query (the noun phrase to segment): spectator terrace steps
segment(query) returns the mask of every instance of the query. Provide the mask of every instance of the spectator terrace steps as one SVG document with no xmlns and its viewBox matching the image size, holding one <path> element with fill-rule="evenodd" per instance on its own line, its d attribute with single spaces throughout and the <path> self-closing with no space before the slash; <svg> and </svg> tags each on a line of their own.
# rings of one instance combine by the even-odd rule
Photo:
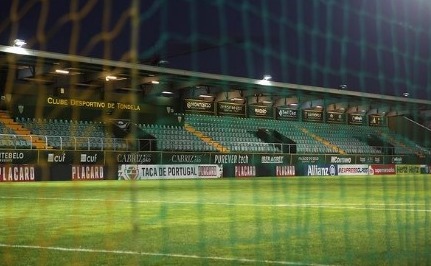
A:
<svg viewBox="0 0 431 266">
<path fill-rule="evenodd" d="M 0 111 L 0 120 L 4 125 L 12 130 L 19 136 L 26 140 L 31 142 L 34 148 L 39 149 L 51 149 L 53 148 L 46 145 L 46 141 L 42 138 L 38 136 L 32 136 L 32 132 L 19 123 L 15 121 L 10 117 L 8 113 L 4 111 Z"/>
<path fill-rule="evenodd" d="M 196 129 L 192 126 L 186 123 L 184 125 L 184 129 L 196 136 L 209 145 L 213 146 L 216 149 L 220 152 L 230 152 L 230 150 L 218 142 L 213 139 L 202 132 Z"/>
<path fill-rule="evenodd" d="M 333 144 L 329 141 L 311 132 L 304 128 L 300 128 L 300 130 L 317 141 L 318 141 L 324 145 L 332 149 L 332 150 L 341 154 L 346 154 L 346 152 L 342 149 L 336 145 Z"/>
</svg>

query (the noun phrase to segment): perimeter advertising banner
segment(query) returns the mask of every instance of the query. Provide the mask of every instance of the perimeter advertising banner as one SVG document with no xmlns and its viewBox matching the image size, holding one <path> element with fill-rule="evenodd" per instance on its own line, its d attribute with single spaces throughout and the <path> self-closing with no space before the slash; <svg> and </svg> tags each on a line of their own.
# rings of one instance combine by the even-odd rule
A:
<svg viewBox="0 0 431 266">
<path fill-rule="evenodd" d="M 383 164 L 384 162 L 384 156 L 364 156 L 358 155 L 357 158 L 356 163 L 367 164 Z"/>
<path fill-rule="evenodd" d="M 121 164 L 156 164 L 160 162 L 160 153 L 156 152 L 106 152 L 105 154 L 106 158 L 106 162 L 109 163 L 112 161 L 112 163 Z"/>
<path fill-rule="evenodd" d="M 273 108 L 270 106 L 269 106 L 250 105 L 249 105 L 247 109 L 248 109 L 248 117 L 260 118 L 271 119 L 273 118 Z"/>
<path fill-rule="evenodd" d="M 396 173 L 399 174 L 427 174 L 429 171 L 428 166 L 426 165 L 396 165 Z"/>
<path fill-rule="evenodd" d="M 356 175 L 354 176 L 361 175 L 368 175 L 369 173 L 369 165 L 365 164 L 356 164 L 348 165 L 350 164 L 347 164 L 343 165 L 337 165 L 338 173 L 338 175 L 348 176 L 349 175 Z"/>
<path fill-rule="evenodd" d="M 185 99 L 185 111 L 188 112 L 193 113 L 197 113 L 214 114 L 215 107 L 214 102 L 209 102 L 201 100 L 189 99 Z"/>
<path fill-rule="evenodd" d="M 78 164 L 80 165 L 72 165 L 71 168 L 71 172 L 70 174 L 71 180 L 80 180 L 82 181 L 87 180 L 85 181 L 92 180 L 101 180 L 105 179 L 105 174 L 106 170 L 103 165 L 93 165 L 95 164 L 88 165 L 84 165 Z"/>
<path fill-rule="evenodd" d="M 281 107 L 277 107 L 276 110 L 276 119 L 279 120 L 286 120 L 297 121 L 299 116 L 298 114 L 298 110 L 289 108 Z"/>
<path fill-rule="evenodd" d="M 240 154 L 222 153 L 217 154 L 211 154 L 211 164 L 218 164 L 223 165 L 223 176 L 227 177 L 246 176 L 244 175 L 250 176 L 255 175 L 256 171 L 252 171 L 246 167 L 255 165 L 252 154 Z M 244 167 L 241 166 L 244 165 Z"/>
<path fill-rule="evenodd" d="M 321 164 L 325 163 L 325 156 L 323 155 L 292 155 L 292 165 L 300 165 L 317 164 Z"/>
<path fill-rule="evenodd" d="M 258 176 L 256 172 L 256 166 L 254 165 L 248 165 L 242 164 L 240 165 L 235 165 L 234 170 L 234 176 L 237 177 L 254 177 Z"/>
<path fill-rule="evenodd" d="M 74 163 L 81 164 L 79 163 L 86 164 L 104 164 L 104 154 L 103 152 L 93 151 L 84 151 L 80 152 L 76 152 L 75 155 L 74 159 Z"/>
<path fill-rule="evenodd" d="M 296 175 L 295 166 L 291 165 L 276 165 L 275 168 L 275 176 L 278 177 L 291 177 Z"/>
<path fill-rule="evenodd" d="M 46 180 L 53 181 L 61 181 L 80 180 L 84 181 L 95 180 L 104 180 L 106 176 L 107 171 L 107 167 L 102 164 L 74 164 L 70 165 L 62 164 L 54 164 L 49 166 L 49 176 Z"/>
<path fill-rule="evenodd" d="M 323 122 L 323 111 L 309 110 L 303 110 L 303 113 L 302 120 L 306 122 Z"/>
<path fill-rule="evenodd" d="M 326 121 L 327 123 L 338 124 L 345 124 L 346 122 L 346 115 L 344 113 L 328 112 L 326 114 Z"/>
<path fill-rule="evenodd" d="M 182 165 L 178 164 L 166 165 L 137 165 L 123 164 L 118 166 L 118 180 L 134 180 L 157 179 L 182 179 L 215 178 L 219 178 L 223 176 L 223 166 L 210 164 L 206 165 L 192 164 L 186 164 Z"/>
<path fill-rule="evenodd" d="M 214 164 L 224 164 L 222 165 L 231 164 L 248 164 L 252 162 L 252 155 L 244 154 L 238 154 L 224 153 L 221 153 L 217 154 L 212 154 L 211 159 L 211 163 Z"/>
<path fill-rule="evenodd" d="M 17 165 L 5 164 L 7 165 L 0 165 L 0 182 L 27 182 L 40 181 L 41 179 L 40 169 L 35 165 L 29 165 L 25 164 Z"/>
<path fill-rule="evenodd" d="M 405 163 L 405 160 L 403 156 L 390 156 L 386 157 L 386 163 L 395 164 L 401 164 Z"/>
<path fill-rule="evenodd" d="M 331 156 L 326 156 L 326 163 L 335 164 L 354 164 L 355 162 L 355 156 L 339 155 L 335 155 Z"/>
<path fill-rule="evenodd" d="M 365 123 L 364 115 L 362 114 L 348 114 L 348 124 L 353 125 L 364 125 Z"/>
<path fill-rule="evenodd" d="M 50 165 L 61 164 L 72 164 L 76 155 L 76 153 L 71 151 L 40 151 L 39 154 L 39 158 L 40 162 L 45 163 Z"/>
<path fill-rule="evenodd" d="M 0 163 L 21 164 L 36 164 L 38 159 L 38 152 L 35 150 L 12 150 L 8 151 L 0 151 Z"/>
<path fill-rule="evenodd" d="M 256 163 L 265 164 L 263 165 L 274 164 L 288 164 L 290 161 L 290 156 L 287 154 L 256 154 L 255 157 L 257 158 Z"/>
<path fill-rule="evenodd" d="M 218 102 L 217 105 L 217 115 L 236 116 L 246 117 L 246 109 L 244 104 L 233 103 L 223 102 Z"/>
<path fill-rule="evenodd" d="M 285 177 L 290 176 L 295 174 L 293 165 L 290 165 L 291 160 L 291 156 L 288 154 L 255 154 L 253 160 L 255 165 L 257 165 L 257 171 L 256 169 L 257 176 L 272 176 Z M 292 171 L 292 166 L 293 168 L 293 171 Z"/>
<path fill-rule="evenodd" d="M 300 167 L 296 167 L 297 173 L 295 173 L 299 176 L 334 176 L 338 175 L 338 170 L 336 165 L 330 164 L 312 164 L 308 165 L 304 165 Z"/>
<path fill-rule="evenodd" d="M 395 175 L 396 173 L 396 169 L 394 164 L 373 164 L 368 168 L 370 168 L 369 173 L 371 175 Z"/>
<path fill-rule="evenodd" d="M 162 153 L 162 162 L 160 163 L 167 164 L 210 164 L 211 162 L 211 158 L 209 153 L 203 153 L 177 152 L 175 153 L 166 152 Z"/>
</svg>

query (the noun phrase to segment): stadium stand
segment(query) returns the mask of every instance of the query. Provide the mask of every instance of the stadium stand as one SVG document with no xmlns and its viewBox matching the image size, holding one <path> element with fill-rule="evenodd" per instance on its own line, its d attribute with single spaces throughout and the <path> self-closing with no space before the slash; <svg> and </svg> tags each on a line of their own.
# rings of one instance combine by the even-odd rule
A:
<svg viewBox="0 0 431 266">
<path fill-rule="evenodd" d="M 253 120 L 249 119 L 244 119 L 233 117 L 222 117 L 188 114 L 186 118 L 187 123 L 198 131 L 204 134 L 208 138 L 207 141 L 219 143 L 223 147 L 225 151 L 240 152 L 281 152 L 274 143 L 266 143 L 256 136 L 257 129 L 253 125 Z"/>
<path fill-rule="evenodd" d="M 201 139 L 197 136 L 188 131 L 184 127 L 178 126 L 171 126 L 152 124 L 141 124 L 137 126 L 149 134 L 154 136 L 157 140 L 158 150 L 165 151 L 215 151 L 216 149 L 212 146 Z"/>
<path fill-rule="evenodd" d="M 154 137 L 159 151 L 240 152 L 318 154 L 364 154 L 429 155 L 430 151 L 414 142 L 384 127 L 359 126 L 355 125 L 317 123 L 249 118 L 214 116 L 188 113 L 185 117 L 185 126 L 160 125 L 156 124 L 139 124 L 138 128 Z M 71 150 L 129 150 L 129 143 L 124 139 L 115 137 L 106 129 L 106 125 L 102 122 L 65 120 L 61 119 L 42 119 L 18 117 L 11 119 L 6 112 L 0 112 L 0 148 L 28 149 L 33 148 Z M 270 131 L 289 141 L 269 141 L 258 134 L 262 130 Z M 371 141 L 372 137 L 379 142 Z"/>
<path fill-rule="evenodd" d="M 265 119 L 212 116 L 197 114 L 187 114 L 186 120 L 191 126 L 204 133 L 212 140 L 217 141 L 231 151 L 262 152 L 281 152 L 281 145 L 296 146 L 296 153 L 302 153 L 307 154 L 311 153 L 324 154 L 338 153 L 345 154 L 429 154 L 428 150 L 384 127 L 359 126 L 354 125 L 315 123 L 292 121 L 266 120 Z M 281 143 L 267 143 L 257 136 L 258 130 L 262 128 L 277 131 L 285 137 L 291 140 L 294 144 Z M 379 138 L 379 143 L 373 145 L 369 140 L 371 135 Z"/>
<path fill-rule="evenodd" d="M 124 139 L 116 138 L 108 134 L 104 127 L 103 123 L 97 122 L 64 120 L 60 119 L 47 119 L 25 118 L 16 117 L 15 119 L 16 123 L 22 126 L 22 130 L 27 131 L 27 136 L 31 136 L 33 141 L 39 139 L 43 140 L 43 148 L 48 148 L 76 150 L 127 150 L 127 143 Z"/>
</svg>

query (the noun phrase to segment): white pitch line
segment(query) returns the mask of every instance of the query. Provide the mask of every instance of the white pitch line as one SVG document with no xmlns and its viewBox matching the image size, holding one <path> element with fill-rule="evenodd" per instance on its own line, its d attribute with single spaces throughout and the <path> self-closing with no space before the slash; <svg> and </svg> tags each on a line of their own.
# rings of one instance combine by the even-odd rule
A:
<svg viewBox="0 0 431 266">
<path fill-rule="evenodd" d="M 111 202 L 140 203 L 176 204 L 198 205 L 211 205 L 232 206 L 255 207 L 293 207 L 316 208 L 339 209 L 373 210 L 378 211 L 397 211 L 420 212 L 431 212 L 431 209 L 417 209 L 395 208 L 381 208 L 385 206 L 425 206 L 425 203 L 400 203 L 386 204 L 382 203 L 372 204 L 349 204 L 351 203 L 319 204 L 308 203 L 300 204 L 263 204 L 241 203 L 215 202 L 202 202 L 180 201 L 168 201 L 146 200 L 127 200 L 117 199 L 119 200 L 111 199 L 101 199 L 79 198 L 42 197 L 33 197 L 11 196 L 13 197 L 0 196 L 0 199 L 12 199 L 35 200 L 49 200 L 66 201 Z"/>
<path fill-rule="evenodd" d="M 254 263 L 252 264 L 261 263 L 269 264 L 288 265 L 298 265 L 321 266 L 329 266 L 329 265 L 310 263 L 298 262 L 284 261 L 264 260 L 260 260 L 244 258 L 225 257 L 211 256 L 204 256 L 183 254 L 167 253 L 157 253 L 136 251 L 120 250 L 91 249 L 85 248 L 72 248 L 49 246 L 25 245 L 20 245 L 8 244 L 0 243 L 0 247 L 10 248 L 27 249 L 34 249 L 70 252 L 100 253 L 114 254 L 129 255 L 152 256 L 162 257 L 181 258 L 187 259 L 208 260 L 227 261 L 245 263 Z"/>
</svg>

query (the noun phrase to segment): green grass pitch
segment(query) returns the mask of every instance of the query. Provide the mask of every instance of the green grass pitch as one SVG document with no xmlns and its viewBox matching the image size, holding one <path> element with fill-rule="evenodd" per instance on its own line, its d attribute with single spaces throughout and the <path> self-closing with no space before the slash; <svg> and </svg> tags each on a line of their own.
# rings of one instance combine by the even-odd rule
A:
<svg viewBox="0 0 431 266">
<path fill-rule="evenodd" d="M 306 178 L 270 178 L 202 180 L 123 181 L 0 183 L 0 265 L 431 265 L 431 175 L 409 176 Z"/>
</svg>

